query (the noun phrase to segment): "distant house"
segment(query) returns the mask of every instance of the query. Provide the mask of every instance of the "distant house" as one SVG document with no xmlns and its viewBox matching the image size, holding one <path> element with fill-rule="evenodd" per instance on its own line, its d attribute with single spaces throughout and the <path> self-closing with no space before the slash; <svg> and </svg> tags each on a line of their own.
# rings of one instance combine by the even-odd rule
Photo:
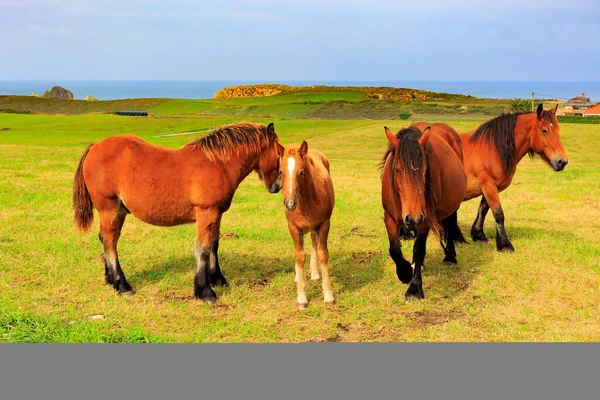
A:
<svg viewBox="0 0 600 400">
<path fill-rule="evenodd" d="M 584 116 L 600 116 L 600 104 L 598 104 L 588 109 L 584 112 L 583 113 Z"/>
<path fill-rule="evenodd" d="M 564 103 L 563 103 L 565 115 L 581 115 L 590 108 L 594 106 L 594 102 L 591 102 L 589 98 L 585 97 L 585 93 L 582 93 L 581 96 L 575 97 Z"/>
</svg>

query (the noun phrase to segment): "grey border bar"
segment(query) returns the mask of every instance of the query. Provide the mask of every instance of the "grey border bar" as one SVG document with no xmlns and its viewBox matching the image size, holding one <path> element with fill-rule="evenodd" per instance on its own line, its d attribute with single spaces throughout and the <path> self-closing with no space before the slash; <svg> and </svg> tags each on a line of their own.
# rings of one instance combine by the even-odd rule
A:
<svg viewBox="0 0 600 400">
<path fill-rule="evenodd" d="M 376 399 L 421 398 L 430 400 L 439 398 L 478 399 L 597 399 L 600 395 L 600 353 L 598 344 L 481 344 L 436 344 L 372 344 L 340 344 L 313 344 L 195 345 L 191 344 L 173 345 L 0 345 L 0 398 L 9 400 L 18 399 L 168 399 L 188 398 L 209 399 Z"/>
</svg>

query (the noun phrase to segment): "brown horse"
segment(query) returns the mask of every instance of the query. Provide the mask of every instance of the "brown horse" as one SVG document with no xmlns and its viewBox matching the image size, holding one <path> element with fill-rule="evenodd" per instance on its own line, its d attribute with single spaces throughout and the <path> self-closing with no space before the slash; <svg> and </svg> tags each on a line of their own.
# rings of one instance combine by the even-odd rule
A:
<svg viewBox="0 0 600 400">
<path fill-rule="evenodd" d="M 312 241 L 310 267 L 311 271 L 311 280 L 319 280 L 318 263 L 321 267 L 324 301 L 327 305 L 331 305 L 335 302 L 329 278 L 328 250 L 327 243 L 330 226 L 330 219 L 334 206 L 334 193 L 332 181 L 329 172 L 329 163 L 326 157 L 320 152 L 314 149 L 309 150 L 307 142 L 303 141 L 299 147 L 287 145 L 280 164 L 280 174 L 282 178 L 282 190 L 285 213 L 288 223 L 288 228 L 294 242 L 295 250 L 295 282 L 297 282 L 297 302 L 299 309 L 305 309 L 308 303 L 305 290 L 304 266 L 305 262 L 304 235 L 310 231 Z"/>
<path fill-rule="evenodd" d="M 460 138 L 454 129 L 443 123 L 428 124 L 423 121 L 401 130 L 395 135 L 385 126 L 385 132 L 390 145 L 382 160 L 383 169 L 382 180 L 382 203 L 384 210 L 384 218 L 390 246 L 389 252 L 396 265 L 396 273 L 401 282 L 409 284 L 405 297 L 406 300 L 424 299 L 422 286 L 421 269 L 425 257 L 427 237 L 431 229 L 439 238 L 445 251 L 444 265 L 456 265 L 455 242 L 466 242 L 457 224 L 457 211 L 465 194 L 466 180 L 462 160 L 463 156 Z M 413 248 L 413 265 L 404 259 L 401 251 L 399 238 L 401 232 L 412 233 L 416 238 Z"/>
<path fill-rule="evenodd" d="M 556 171 L 562 171 L 568 162 L 564 149 L 559 137 L 560 127 L 555 114 L 558 106 L 551 110 L 544 110 L 541 103 L 536 112 L 524 113 L 505 113 L 481 125 L 472 131 L 460 135 L 463 143 L 465 172 L 467 176 L 467 189 L 464 201 L 482 196 L 477 216 L 472 226 L 471 235 L 474 241 L 488 242 L 483 230 L 484 221 L 490 206 L 496 222 L 496 245 L 498 251 L 514 252 L 514 248 L 506 234 L 504 226 L 505 217 L 500 202 L 499 193 L 509 186 L 515 173 L 518 162 L 528 153 L 532 156 L 537 153 Z"/>
<path fill-rule="evenodd" d="M 147 223 L 160 226 L 170 226 L 195 222 L 197 227 L 195 254 L 197 266 L 194 282 L 194 296 L 210 303 L 216 302 L 216 295 L 210 285 L 225 286 L 227 282 L 220 269 L 218 255 L 219 232 L 222 214 L 229 209 L 235 190 L 249 173 L 256 171 L 272 194 L 281 190 L 281 178 L 278 174 L 279 159 L 284 152 L 272 123 L 267 126 L 251 123 L 240 123 L 219 128 L 209 135 L 175 150 L 152 145 L 135 136 L 126 135 L 110 137 L 88 147 L 82 157 L 75 176 L 73 192 L 73 204 L 76 224 L 83 232 L 91 228 L 94 207 L 98 210 L 100 218 L 99 238 L 103 246 L 106 283 L 111 284 L 120 294 L 131 295 L 133 291 L 126 279 L 118 260 L 117 245 L 125 218 L 128 213 Z"/>
</svg>

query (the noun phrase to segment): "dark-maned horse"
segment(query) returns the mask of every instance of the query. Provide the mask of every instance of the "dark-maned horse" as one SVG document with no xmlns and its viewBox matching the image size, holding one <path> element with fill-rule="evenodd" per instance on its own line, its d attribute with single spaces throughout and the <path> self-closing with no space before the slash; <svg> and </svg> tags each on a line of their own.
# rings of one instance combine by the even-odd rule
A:
<svg viewBox="0 0 600 400">
<path fill-rule="evenodd" d="M 564 149 L 559 137 L 560 127 L 555 114 L 558 106 L 551 110 L 544 110 L 541 103 L 536 112 L 522 113 L 505 113 L 479 126 L 472 131 L 460 135 L 463 144 L 465 172 L 467 176 L 467 189 L 464 201 L 483 195 L 477 216 L 472 226 L 471 233 L 473 240 L 487 242 L 483 229 L 484 222 L 487 212 L 491 207 L 496 223 L 496 245 L 498 251 L 514 252 L 514 248 L 505 231 L 504 222 L 505 218 L 498 194 L 509 186 L 515 173 L 518 162 L 528 153 L 532 156 L 537 153 L 556 171 L 562 171 L 568 162 Z"/>
<path fill-rule="evenodd" d="M 126 279 L 118 260 L 117 245 L 125 218 L 128 213 L 147 223 L 160 226 L 170 226 L 195 222 L 197 227 L 195 254 L 197 266 L 194 282 L 194 296 L 210 304 L 217 300 L 211 285 L 224 286 L 227 282 L 220 269 L 217 255 L 222 214 L 228 210 L 237 187 L 248 174 L 255 170 L 272 194 L 281 190 L 281 178 L 278 173 L 279 161 L 284 149 L 280 143 L 272 123 L 267 126 L 253 123 L 240 123 L 219 128 L 209 135 L 176 150 L 152 145 L 135 136 L 127 135 L 109 137 L 88 147 L 82 157 L 74 179 L 73 204 L 76 224 L 83 232 L 91 228 L 94 207 L 99 211 L 100 221 L 99 237 L 103 247 L 106 282 L 112 285 L 120 294 L 131 295 L 133 291 Z"/>
<path fill-rule="evenodd" d="M 322 275 L 322 285 L 324 297 L 324 302 L 328 305 L 333 305 L 335 301 L 331 287 L 329 276 L 329 254 L 327 245 L 330 226 L 330 219 L 334 206 L 334 192 L 332 180 L 329 171 L 329 163 L 324 154 L 315 149 L 308 149 L 308 144 L 304 140 L 301 145 L 286 145 L 280 166 L 285 213 L 288 223 L 288 228 L 294 242 L 295 250 L 295 274 L 297 285 L 297 302 L 299 309 L 305 309 L 308 303 L 305 291 L 304 267 L 305 263 L 304 235 L 310 232 L 312 242 L 310 263 L 311 275 L 311 281 L 319 280 L 318 264 L 320 264 Z"/>
<path fill-rule="evenodd" d="M 459 136 L 454 129 L 443 123 L 429 124 L 422 122 L 401 130 L 395 135 L 386 127 L 385 132 L 390 145 L 382 160 L 383 169 L 382 180 L 382 203 L 384 210 L 384 218 L 390 246 L 389 252 L 396 265 L 396 273 L 401 282 L 409 284 L 405 297 L 406 300 L 423 299 L 424 295 L 422 287 L 421 268 L 425 257 L 427 236 L 431 230 L 437 235 L 441 242 L 445 252 L 444 265 L 456 265 L 455 242 L 466 242 L 457 224 L 457 211 L 465 194 L 466 180 L 462 162 L 462 148 Z M 414 234 L 416 238 L 413 248 L 413 265 L 405 260 L 401 251 L 399 239 L 400 231 Z"/>
</svg>

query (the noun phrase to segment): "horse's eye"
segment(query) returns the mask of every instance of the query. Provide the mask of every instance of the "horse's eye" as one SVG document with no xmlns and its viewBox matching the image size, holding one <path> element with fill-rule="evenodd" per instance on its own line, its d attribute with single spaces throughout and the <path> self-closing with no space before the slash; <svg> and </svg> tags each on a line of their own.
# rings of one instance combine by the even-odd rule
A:
<svg viewBox="0 0 600 400">
<path fill-rule="evenodd" d="M 303 176 L 304 174 L 304 170 L 301 170 L 299 173 L 300 176 Z"/>
<path fill-rule="evenodd" d="M 548 132 L 549 131 L 545 128 L 542 128 L 541 130 L 542 134 L 546 135 Z"/>
<path fill-rule="evenodd" d="M 282 175 L 284 173 L 282 172 L 284 171 L 280 170 L 278 171 L 279 175 Z"/>
<path fill-rule="evenodd" d="M 396 174 L 401 174 L 402 171 L 398 168 L 396 168 L 395 171 Z"/>
</svg>

